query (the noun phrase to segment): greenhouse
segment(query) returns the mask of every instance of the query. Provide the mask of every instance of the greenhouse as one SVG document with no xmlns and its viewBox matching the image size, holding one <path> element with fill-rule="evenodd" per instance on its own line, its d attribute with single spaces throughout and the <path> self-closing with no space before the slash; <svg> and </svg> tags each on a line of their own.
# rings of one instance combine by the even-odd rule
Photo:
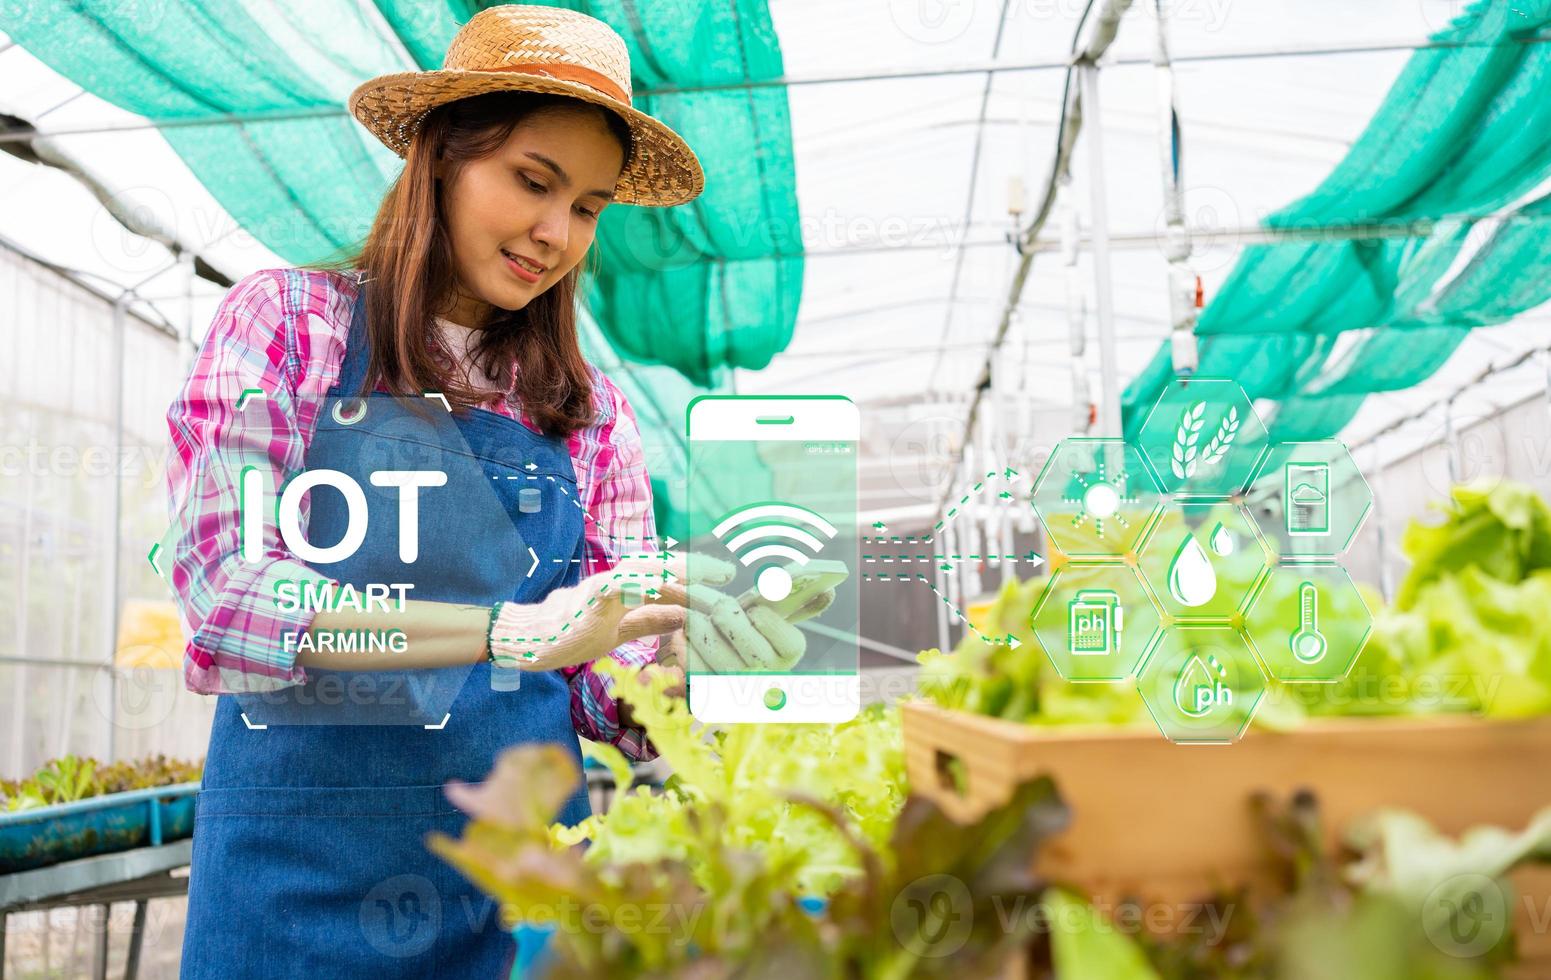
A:
<svg viewBox="0 0 1551 980">
<path fill-rule="evenodd" d="M 0 6 L 0 465 L 0 800 L 0 977 L 998 978 L 1525 978 L 1551 976 L 1551 129 L 1551 1 L 953 0 L 482 3 L 472 0 L 32 0 Z"/>
</svg>

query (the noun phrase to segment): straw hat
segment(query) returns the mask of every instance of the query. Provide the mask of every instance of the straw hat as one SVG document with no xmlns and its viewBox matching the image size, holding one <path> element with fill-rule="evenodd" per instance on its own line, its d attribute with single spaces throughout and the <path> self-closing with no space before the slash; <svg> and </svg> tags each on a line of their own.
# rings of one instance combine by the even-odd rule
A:
<svg viewBox="0 0 1551 980">
<path fill-rule="evenodd" d="M 617 203 L 663 206 L 685 203 L 702 193 L 705 180 L 697 158 L 682 138 L 669 127 L 631 106 L 631 77 L 628 52 L 623 39 L 603 21 L 568 9 L 533 5 L 501 5 L 482 10 L 460 29 L 449 46 L 441 70 L 397 73 L 373 78 L 356 88 L 347 102 L 353 115 L 398 156 L 406 156 L 412 136 L 431 108 L 462 98 L 497 91 L 529 91 L 570 96 L 612 110 L 628 123 L 634 140 L 633 155 L 619 177 L 615 190 Z"/>
</svg>

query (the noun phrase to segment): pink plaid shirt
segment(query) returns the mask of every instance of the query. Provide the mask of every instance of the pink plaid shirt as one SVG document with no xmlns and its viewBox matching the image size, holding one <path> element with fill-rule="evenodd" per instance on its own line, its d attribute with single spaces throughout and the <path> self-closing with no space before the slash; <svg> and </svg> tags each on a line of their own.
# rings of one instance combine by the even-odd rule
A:
<svg viewBox="0 0 1551 980">
<path fill-rule="evenodd" d="M 186 687 L 198 693 L 217 694 L 302 684 L 307 676 L 281 639 L 308 629 L 315 615 L 311 610 L 281 611 L 273 599 L 278 580 L 315 578 L 317 574 L 271 539 L 262 562 L 240 561 L 239 465 L 268 462 L 271 488 L 283 486 L 287 475 L 299 472 L 316 424 L 316 412 L 341 371 L 357 284 L 353 275 L 301 269 L 268 269 L 244 277 L 224 298 L 187 379 L 166 413 L 174 450 L 167 467 L 169 503 L 175 529 L 171 575 L 187 643 L 184 661 Z M 621 391 L 597 367 L 591 367 L 598 420 L 568 438 L 586 524 L 582 576 L 613 568 L 623 553 L 656 552 L 651 490 L 635 416 Z M 566 670 L 572 691 L 571 716 L 579 736 L 615 745 L 632 758 L 646 761 L 657 754 L 640 728 L 622 728 L 611 681 L 587 665 Z M 620 645 L 610 655 L 628 665 L 655 659 L 656 637 Z M 484 407 L 532 427 L 525 413 L 497 395 Z M 240 414 L 234 409 L 245 390 L 267 393 Z M 265 413 L 261 426 L 250 422 L 254 411 Z"/>
</svg>

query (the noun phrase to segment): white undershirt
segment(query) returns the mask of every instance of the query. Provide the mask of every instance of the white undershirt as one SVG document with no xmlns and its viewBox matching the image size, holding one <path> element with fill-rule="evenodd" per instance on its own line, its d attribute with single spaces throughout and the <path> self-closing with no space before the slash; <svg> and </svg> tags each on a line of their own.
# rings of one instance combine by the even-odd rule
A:
<svg viewBox="0 0 1551 980">
<path fill-rule="evenodd" d="M 461 367 L 466 383 L 477 388 L 492 391 L 492 397 L 504 396 L 508 386 L 479 368 L 471 354 L 471 349 L 477 345 L 479 331 L 437 316 L 433 318 L 440 339 L 454 356 L 454 364 Z"/>
</svg>

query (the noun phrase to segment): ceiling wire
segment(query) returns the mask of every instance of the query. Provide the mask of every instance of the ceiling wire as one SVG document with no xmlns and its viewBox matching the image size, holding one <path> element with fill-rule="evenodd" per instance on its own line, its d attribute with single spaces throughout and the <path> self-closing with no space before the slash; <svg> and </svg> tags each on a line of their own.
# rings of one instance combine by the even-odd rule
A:
<svg viewBox="0 0 1551 980">
<path fill-rule="evenodd" d="M 955 258 L 938 346 L 943 349 L 948 342 L 956 310 L 955 302 L 962 276 L 963 267 L 967 252 L 962 243 L 967 236 L 979 181 L 981 156 L 984 142 L 986 119 L 995 77 L 993 73 L 987 73 L 984 81 L 970 162 L 970 170 L 964 210 L 960 223 L 959 244 L 955 250 Z M 992 51 L 993 60 L 999 55 L 1006 28 L 1010 0 L 1003 0 Z M 944 354 L 941 349 L 934 361 L 928 386 L 929 390 L 935 385 Z"/>
<path fill-rule="evenodd" d="M 1069 61 L 1041 61 L 1009 64 L 985 63 L 906 71 L 878 71 L 850 74 L 732 81 L 706 85 L 644 89 L 635 94 L 639 97 L 764 88 L 791 88 L 803 86 L 949 77 L 963 75 L 1066 70 Z M 150 129 L 282 121 L 346 115 L 348 110 L 342 105 L 321 106 L 246 113 L 217 113 L 200 116 L 157 119 L 142 118 L 120 124 L 87 126 L 41 132 L 0 133 L 0 142 L 12 142 L 41 135 L 79 135 Z M 1330 46 L 1226 51 L 1170 55 L 1175 64 L 1205 63 L 1297 57 L 1317 57 L 1353 54 L 1408 53 L 1427 50 L 1484 49 L 1501 45 L 1494 42 L 1399 41 Z M 1117 57 L 1106 62 L 1106 68 L 1151 67 L 1150 56 Z M 1511 38 L 1511 42 L 1525 45 L 1551 43 L 1551 34 Z M 11 45 L 0 46 L 1 54 Z"/>
</svg>

